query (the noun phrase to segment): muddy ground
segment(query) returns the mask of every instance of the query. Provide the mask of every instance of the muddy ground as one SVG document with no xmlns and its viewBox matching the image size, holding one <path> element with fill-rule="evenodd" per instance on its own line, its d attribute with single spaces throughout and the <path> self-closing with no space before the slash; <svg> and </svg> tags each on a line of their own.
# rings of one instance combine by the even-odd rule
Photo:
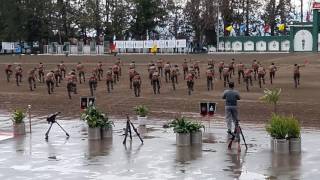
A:
<svg viewBox="0 0 320 180">
<path fill-rule="evenodd" d="M 146 105 L 150 108 L 151 112 L 150 116 L 157 118 L 171 118 L 181 113 L 186 115 L 195 116 L 199 113 L 199 101 L 213 101 L 218 103 L 217 111 L 217 115 L 224 116 L 224 104 L 221 98 L 221 95 L 224 89 L 223 82 L 219 80 L 215 81 L 214 90 L 209 92 L 206 89 L 206 79 L 204 75 L 208 58 L 212 58 L 217 62 L 221 60 L 229 63 L 233 57 L 237 63 L 240 61 L 247 64 L 251 64 L 252 60 L 256 59 L 264 64 L 269 66 L 270 62 L 274 62 L 280 67 L 273 85 L 270 85 L 269 78 L 266 79 L 266 85 L 260 89 L 256 80 L 250 92 L 246 92 L 244 85 L 236 83 L 236 87 L 241 93 L 242 99 L 239 103 L 240 113 L 240 118 L 242 121 L 255 123 L 263 123 L 267 121 L 272 111 L 272 106 L 261 102 L 258 98 L 263 95 L 263 88 L 282 88 L 282 93 L 280 103 L 278 109 L 280 113 L 289 115 L 293 114 L 302 122 L 303 126 L 312 127 L 320 127 L 319 119 L 320 115 L 320 104 L 318 100 L 320 96 L 319 92 L 320 88 L 319 78 L 320 72 L 320 55 L 316 54 L 298 54 L 254 54 L 200 55 L 159 55 L 155 56 L 149 55 L 103 56 L 75 56 L 71 57 L 57 56 L 0 56 L 0 70 L 2 74 L 0 81 L 0 109 L 10 111 L 15 108 L 26 108 L 28 104 L 32 105 L 33 114 L 44 115 L 57 111 L 61 111 L 65 117 L 79 117 L 80 112 L 80 97 L 89 95 L 89 87 L 87 83 L 78 85 L 78 94 L 73 96 L 72 100 L 68 100 L 65 80 L 55 91 L 53 95 L 48 95 L 45 85 L 37 83 L 37 90 L 30 92 L 26 78 L 28 70 L 38 65 L 39 62 L 43 62 L 47 66 L 46 71 L 53 69 L 60 60 L 64 60 L 68 70 L 75 67 L 76 63 L 80 61 L 84 63 L 88 72 L 94 67 L 99 60 L 103 62 L 105 71 L 109 67 L 120 57 L 124 63 L 122 68 L 123 72 L 119 84 L 115 85 L 114 91 L 109 94 L 106 91 L 105 81 L 99 82 L 96 94 L 97 100 L 97 106 L 113 116 L 118 116 L 124 118 L 126 112 L 134 116 L 133 107 L 142 104 Z M 161 95 L 154 95 L 147 74 L 147 62 L 161 58 L 167 61 L 181 66 L 184 58 L 197 60 L 201 61 L 201 78 L 195 81 L 195 92 L 189 97 L 186 86 L 182 76 L 179 77 L 179 83 L 176 91 L 173 91 L 171 84 L 167 84 L 162 77 Z M 135 60 L 138 72 L 142 73 L 143 82 L 142 87 L 142 96 L 138 98 L 134 97 L 133 91 L 129 89 L 128 66 L 131 60 Z M 6 82 L 4 70 L 7 63 L 21 63 L 24 70 L 24 75 L 22 86 L 17 87 L 12 77 L 10 84 Z M 302 64 L 307 60 L 311 63 L 301 70 L 301 86 L 295 90 L 293 84 L 293 64 L 296 63 Z"/>
</svg>

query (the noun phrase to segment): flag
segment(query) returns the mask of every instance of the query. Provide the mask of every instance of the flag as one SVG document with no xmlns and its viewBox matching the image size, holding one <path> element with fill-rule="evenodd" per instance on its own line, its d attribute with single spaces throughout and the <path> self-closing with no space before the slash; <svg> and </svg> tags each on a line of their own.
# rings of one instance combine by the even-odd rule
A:
<svg viewBox="0 0 320 180">
<path fill-rule="evenodd" d="M 270 26 L 267 24 L 265 24 L 264 29 L 265 34 L 266 33 L 270 31 Z"/>
<path fill-rule="evenodd" d="M 230 32 L 234 29 L 233 28 L 232 25 L 228 25 L 230 26 L 226 27 L 226 30 Z"/>
<path fill-rule="evenodd" d="M 285 24 L 280 24 L 278 28 L 280 32 L 281 31 L 284 31 L 285 29 Z"/>
<path fill-rule="evenodd" d="M 153 47 L 151 49 L 151 53 L 157 53 L 157 48 L 158 50 L 157 45 L 153 45 Z"/>
</svg>

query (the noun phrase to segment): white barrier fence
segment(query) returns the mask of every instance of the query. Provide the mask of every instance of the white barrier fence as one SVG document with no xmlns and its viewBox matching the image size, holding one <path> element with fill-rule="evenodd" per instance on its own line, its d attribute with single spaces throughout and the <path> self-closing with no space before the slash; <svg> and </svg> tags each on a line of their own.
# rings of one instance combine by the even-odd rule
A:
<svg viewBox="0 0 320 180">
<path fill-rule="evenodd" d="M 180 40 L 158 40 L 136 41 L 114 41 L 115 51 L 118 53 L 150 53 L 150 49 L 157 47 L 157 53 L 186 53 L 190 51 L 187 47 L 187 41 L 184 39 Z M 110 53 L 111 51 L 109 43 L 105 43 L 104 45 L 97 45 L 93 43 L 89 45 L 85 45 L 82 43 L 78 43 L 78 45 L 70 45 L 67 41 L 64 45 L 60 45 L 57 43 L 53 43 L 50 45 L 45 45 L 43 50 L 44 54 L 54 54 L 61 55 L 67 53 L 71 55 L 100 55 Z"/>
</svg>

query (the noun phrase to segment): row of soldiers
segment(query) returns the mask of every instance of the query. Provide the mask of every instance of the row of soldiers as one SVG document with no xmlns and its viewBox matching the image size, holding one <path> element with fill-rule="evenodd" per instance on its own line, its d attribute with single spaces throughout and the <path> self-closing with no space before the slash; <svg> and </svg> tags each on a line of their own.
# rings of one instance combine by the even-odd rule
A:
<svg viewBox="0 0 320 180">
<path fill-rule="evenodd" d="M 40 62 L 38 66 L 32 69 L 28 73 L 28 81 L 30 90 L 33 91 L 36 87 L 36 79 L 41 83 L 46 83 L 49 95 L 53 93 L 54 87 L 58 87 L 62 80 L 67 79 L 67 90 L 69 98 L 71 98 L 71 93 L 77 93 L 77 83 L 85 83 L 86 81 L 85 75 L 86 71 L 84 66 L 80 61 L 76 66 L 76 68 L 71 70 L 67 75 L 66 72 L 66 66 L 62 60 L 53 71 L 52 70 L 45 74 L 45 68 L 44 64 Z M 264 83 L 265 85 L 265 76 L 267 72 L 263 65 L 255 60 L 252 62 L 251 66 L 245 65 L 239 61 L 238 65 L 233 58 L 230 64 L 226 64 L 222 61 L 218 63 L 219 78 L 223 81 L 225 86 L 235 74 L 235 70 L 238 69 L 238 83 L 244 82 L 246 86 L 247 91 L 249 91 L 249 85 L 253 86 L 252 80 L 258 80 L 260 89 Z M 161 59 L 159 59 L 155 62 L 150 62 L 148 65 L 148 75 L 154 94 L 160 94 L 160 90 L 162 85 L 161 77 L 164 77 L 166 83 L 171 83 L 173 90 L 176 90 L 176 86 L 178 83 L 178 77 L 180 74 L 179 64 L 172 65 L 169 61 L 165 62 Z M 189 96 L 194 90 L 195 80 L 200 79 L 200 72 L 199 61 L 187 61 L 186 58 L 182 64 L 183 77 L 186 82 Z M 106 71 L 106 78 L 107 92 L 110 93 L 115 85 L 119 82 L 121 74 L 121 68 L 122 64 L 119 58 L 116 63 Z M 139 97 L 141 93 L 141 88 L 142 80 L 140 75 L 137 71 L 135 62 L 133 60 L 129 65 L 129 75 L 130 89 L 133 89 L 135 97 Z M 103 65 L 100 61 L 92 70 L 89 79 L 89 85 L 91 96 L 97 88 L 98 81 L 102 81 L 104 74 Z M 209 60 L 207 69 L 205 73 L 207 81 L 207 87 L 208 91 L 213 90 L 213 83 L 215 78 L 215 63 L 213 60 Z M 18 87 L 22 81 L 22 77 L 23 71 L 22 67 L 19 63 L 14 69 L 16 82 Z M 295 88 L 300 84 L 300 70 L 298 69 L 304 65 L 295 64 L 294 69 L 294 76 Z M 278 69 L 273 62 L 268 68 L 269 72 L 270 83 L 272 84 Z M 10 79 L 13 73 L 13 67 L 10 63 L 5 70 L 7 81 L 10 82 Z"/>
<path fill-rule="evenodd" d="M 45 74 L 45 68 L 44 64 L 40 62 L 38 66 L 31 69 L 28 73 L 28 77 L 27 77 L 29 85 L 30 90 L 33 91 L 36 89 L 36 82 L 42 83 L 46 83 L 48 91 L 48 94 L 52 94 L 55 87 L 59 87 L 59 85 L 66 77 L 67 81 L 67 90 L 69 98 L 71 98 L 71 93 L 77 93 L 77 86 L 78 79 L 80 84 L 86 82 L 85 73 L 85 69 L 84 65 L 80 62 L 76 65 L 76 68 L 71 70 L 67 75 L 66 72 L 66 67 L 63 61 L 53 70 L 51 70 Z M 119 76 L 121 76 L 121 72 L 120 59 L 118 59 L 114 66 L 107 71 L 106 82 L 108 87 L 107 91 L 110 92 L 110 89 L 113 89 L 113 84 L 116 84 L 117 81 L 119 81 Z M 91 95 L 93 95 L 93 91 L 95 91 L 97 87 L 97 82 L 102 80 L 103 76 L 103 68 L 102 62 L 99 62 L 96 67 L 92 70 L 91 75 L 89 79 L 89 84 Z M 16 85 L 19 86 L 21 85 L 23 74 L 23 69 L 21 64 L 17 64 L 14 69 L 12 64 L 8 64 L 5 69 L 6 79 L 9 84 L 11 77 L 15 72 Z M 78 73 L 78 78 L 76 74 L 76 73 Z"/>
</svg>

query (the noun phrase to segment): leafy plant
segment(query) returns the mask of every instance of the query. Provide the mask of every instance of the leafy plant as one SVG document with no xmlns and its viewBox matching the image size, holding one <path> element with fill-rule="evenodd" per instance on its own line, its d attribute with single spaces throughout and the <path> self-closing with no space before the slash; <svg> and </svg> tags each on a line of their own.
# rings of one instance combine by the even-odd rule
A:
<svg viewBox="0 0 320 180">
<path fill-rule="evenodd" d="M 201 128 L 206 128 L 201 123 L 197 122 L 193 122 L 190 120 L 184 117 L 180 117 L 173 120 L 169 125 L 171 127 L 173 127 L 174 132 L 177 133 L 188 133 L 199 132 Z"/>
<path fill-rule="evenodd" d="M 191 122 L 189 125 L 189 129 L 190 133 L 197 132 L 201 131 L 202 127 L 204 130 L 205 126 L 204 125 L 198 122 Z"/>
<path fill-rule="evenodd" d="M 259 99 L 267 103 L 275 105 L 274 106 L 274 113 L 277 113 L 277 105 L 280 98 L 281 91 L 281 87 L 280 89 L 275 89 L 271 90 L 267 89 L 264 90 L 264 95 Z"/>
<path fill-rule="evenodd" d="M 286 117 L 274 114 L 273 114 L 270 120 L 266 126 L 266 130 L 271 136 L 272 137 L 278 139 L 285 139 L 287 137 L 288 133 L 288 127 L 287 118 Z"/>
<path fill-rule="evenodd" d="M 173 120 L 170 124 L 170 127 L 173 127 L 173 131 L 176 133 L 190 133 L 190 127 L 191 121 L 184 117 L 180 117 L 182 118 L 177 118 Z"/>
<path fill-rule="evenodd" d="M 299 123 L 297 119 L 292 116 L 287 118 L 288 134 L 288 138 L 300 138 L 301 130 L 300 124 Z"/>
<path fill-rule="evenodd" d="M 108 119 L 107 115 L 99 111 L 96 107 L 92 106 L 89 106 L 81 115 L 81 119 L 87 122 L 87 123 L 90 128 L 94 128 L 101 127 L 101 128 L 105 127 L 107 128 L 112 126 L 113 124 L 113 122 Z"/>
<path fill-rule="evenodd" d="M 142 117 L 146 117 L 148 115 L 149 111 L 149 110 L 146 106 L 142 105 L 140 105 L 135 107 L 134 106 L 134 110 L 138 116 Z"/>
<path fill-rule="evenodd" d="M 17 109 L 12 113 L 11 118 L 12 116 L 12 121 L 17 124 L 22 123 L 23 123 L 23 120 L 26 116 L 24 112 L 21 110 Z"/>
</svg>

